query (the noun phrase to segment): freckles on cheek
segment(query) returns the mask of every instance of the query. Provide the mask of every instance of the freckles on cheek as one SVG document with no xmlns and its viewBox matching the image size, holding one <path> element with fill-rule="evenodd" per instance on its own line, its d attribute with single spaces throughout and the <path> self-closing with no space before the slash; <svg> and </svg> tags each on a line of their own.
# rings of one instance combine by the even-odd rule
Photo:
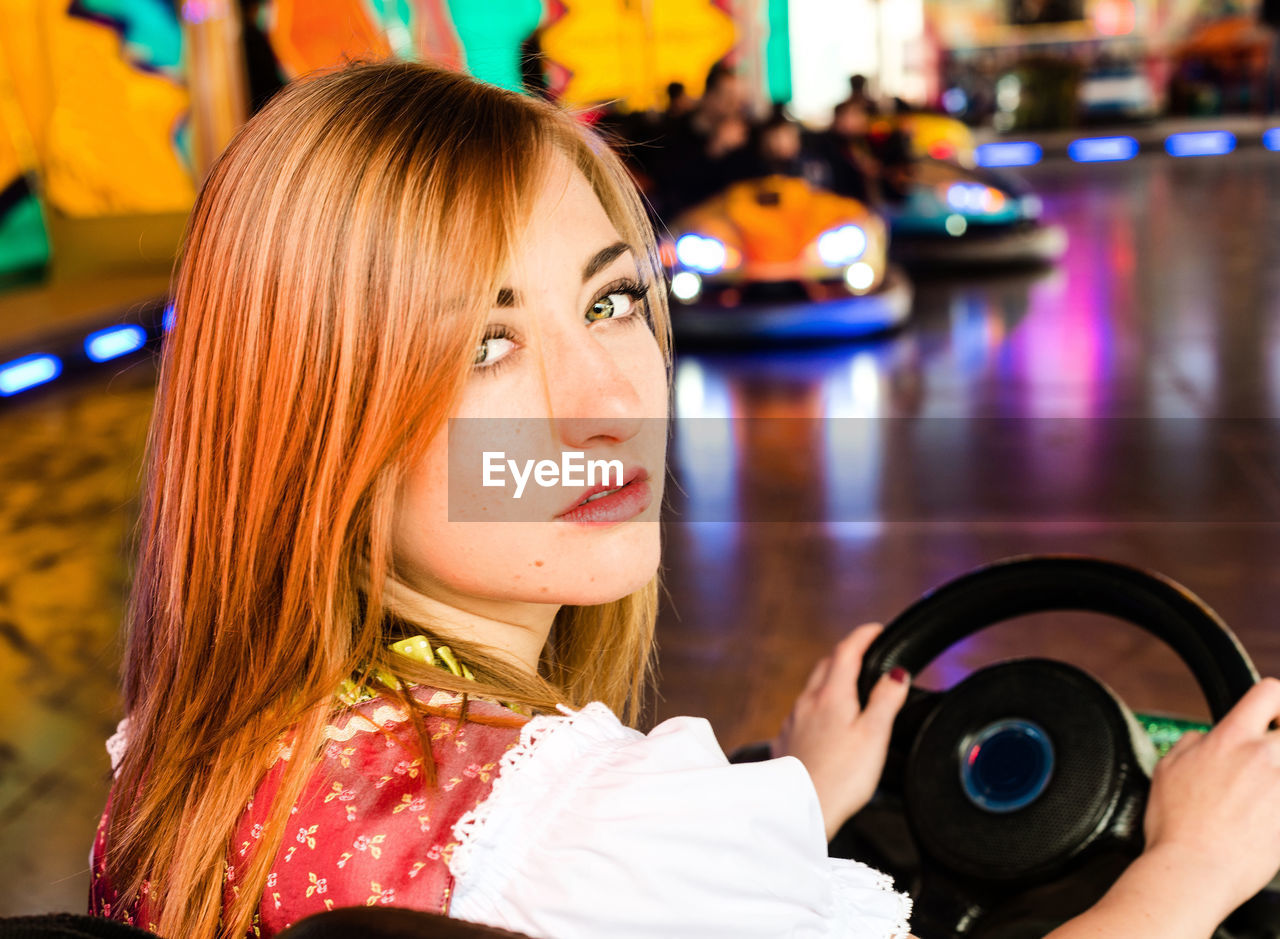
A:
<svg viewBox="0 0 1280 939">
<path fill-rule="evenodd" d="M 559 589 L 559 581 L 566 576 L 573 576 L 573 564 L 559 565 L 556 559 L 563 554 L 558 544 L 551 523 L 484 523 L 456 522 L 447 524 L 429 548 L 436 576 L 450 587 L 473 596 L 509 599 L 549 600 Z"/>
<path fill-rule="evenodd" d="M 630 370 L 633 384 L 641 398 L 645 415 L 651 417 L 663 417 L 666 413 L 669 390 L 666 366 L 655 338 L 648 333 L 644 348 L 636 357 Z"/>
</svg>

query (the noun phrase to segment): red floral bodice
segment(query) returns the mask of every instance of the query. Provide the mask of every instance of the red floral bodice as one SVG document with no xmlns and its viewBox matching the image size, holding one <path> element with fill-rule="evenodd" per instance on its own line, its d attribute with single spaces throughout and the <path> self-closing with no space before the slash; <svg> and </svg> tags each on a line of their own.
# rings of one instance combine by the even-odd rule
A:
<svg viewBox="0 0 1280 939">
<path fill-rule="evenodd" d="M 447 863 L 457 843 L 452 830 L 457 820 L 488 797 L 503 754 L 519 742 L 520 727 L 499 727 L 429 715 L 424 722 L 436 767 L 437 787 L 426 786 L 418 736 L 404 706 L 391 697 L 377 697 L 345 709 L 326 727 L 323 753 L 292 810 L 284 841 L 271 868 L 249 935 L 269 937 L 310 914 L 346 906 L 385 904 L 448 914 L 453 878 Z M 285 748 L 260 784 L 239 823 L 230 848 L 225 872 L 224 909 L 240 890 L 237 881 L 258 838 L 290 753 Z M 104 870 L 106 822 L 111 804 L 109 800 L 94 842 L 90 913 L 149 926 L 146 900 L 122 911 Z M 490 702 L 471 698 L 467 707 L 470 717 L 489 714 L 518 719 L 522 716 Z M 459 699 L 454 694 L 418 687 L 414 695 L 426 705 L 455 706 Z"/>
</svg>

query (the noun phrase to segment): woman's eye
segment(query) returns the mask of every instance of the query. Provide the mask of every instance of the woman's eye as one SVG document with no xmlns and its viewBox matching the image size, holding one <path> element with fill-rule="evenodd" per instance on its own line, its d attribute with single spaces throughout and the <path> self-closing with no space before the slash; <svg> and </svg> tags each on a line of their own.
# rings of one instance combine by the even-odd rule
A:
<svg viewBox="0 0 1280 939">
<path fill-rule="evenodd" d="M 592 322 L 607 319 L 616 319 L 632 314 L 638 301 L 630 292 L 613 292 L 601 298 L 594 303 L 587 314 L 587 321 Z"/>
<path fill-rule="evenodd" d="M 504 357 L 516 346 L 511 339 L 503 337 L 490 337 L 485 339 L 479 344 L 473 364 L 481 368 L 491 366 Z"/>
</svg>

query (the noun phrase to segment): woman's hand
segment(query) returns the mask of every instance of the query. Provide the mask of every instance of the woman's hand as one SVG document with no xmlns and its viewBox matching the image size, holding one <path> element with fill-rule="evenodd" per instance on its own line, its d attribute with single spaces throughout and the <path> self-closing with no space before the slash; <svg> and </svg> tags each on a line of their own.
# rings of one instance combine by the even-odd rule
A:
<svg viewBox="0 0 1280 939">
<path fill-rule="evenodd" d="M 1224 916 L 1264 887 L 1280 868 L 1280 732 L 1268 729 L 1280 716 L 1280 681 L 1270 677 L 1256 684 L 1208 734 L 1186 734 L 1156 766 L 1144 825 L 1148 852 L 1186 859 L 1202 867 L 1201 881 L 1194 888 L 1202 892 L 1207 884 L 1221 893 Z"/>
<path fill-rule="evenodd" d="M 1051 933 L 1047 939 L 1071 939 L 1117 935 L 1159 935 L 1168 939 L 1208 937 L 1227 915 L 1267 884 L 1280 868 L 1280 732 L 1268 729 L 1280 716 L 1280 681 L 1270 678 L 1257 683 L 1208 734 L 1186 734 L 1155 767 L 1145 820 L 1146 848 L 1095 907 Z"/>
<path fill-rule="evenodd" d="M 909 675 L 900 668 L 883 675 L 873 689 L 865 709 L 860 708 L 856 685 L 866 650 L 883 628 L 880 624 L 866 624 L 854 630 L 817 664 L 777 737 L 772 742 L 772 756 L 793 755 L 802 761 L 812 778 L 822 810 L 828 841 L 847 820 L 868 803 L 876 788 L 884 766 L 894 719 L 907 697 Z"/>
</svg>

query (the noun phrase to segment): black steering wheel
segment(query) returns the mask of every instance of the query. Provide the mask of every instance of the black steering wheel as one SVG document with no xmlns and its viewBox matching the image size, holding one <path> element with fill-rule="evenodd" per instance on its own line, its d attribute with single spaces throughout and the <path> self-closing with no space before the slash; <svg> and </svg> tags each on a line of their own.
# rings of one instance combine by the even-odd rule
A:
<svg viewBox="0 0 1280 939">
<path fill-rule="evenodd" d="M 1109 688 L 1083 670 L 1053 659 L 1022 659 L 983 668 L 944 692 L 914 687 L 895 725 L 887 765 L 874 806 L 887 807 L 904 819 L 915 850 L 913 933 L 922 938 L 1039 936 L 1075 912 L 1065 907 L 1056 921 L 1049 912 L 1053 889 L 1069 882 L 1082 908 L 1098 899 L 1080 885 L 1082 877 L 1093 876 L 1098 895 L 1143 847 L 1143 815 L 1157 751 L 1130 710 Z M 1089 557 L 1029 556 L 1001 561 L 970 572 L 925 595 L 886 626 L 867 652 L 857 688 L 863 704 L 880 674 L 897 665 L 917 675 L 947 649 L 985 627 L 1022 615 L 1058 610 L 1089 611 L 1113 616 L 1141 627 L 1171 647 L 1194 674 L 1216 723 L 1259 678 L 1251 660 L 1224 622 L 1196 596 L 1168 578 L 1130 566 Z"/>
</svg>

